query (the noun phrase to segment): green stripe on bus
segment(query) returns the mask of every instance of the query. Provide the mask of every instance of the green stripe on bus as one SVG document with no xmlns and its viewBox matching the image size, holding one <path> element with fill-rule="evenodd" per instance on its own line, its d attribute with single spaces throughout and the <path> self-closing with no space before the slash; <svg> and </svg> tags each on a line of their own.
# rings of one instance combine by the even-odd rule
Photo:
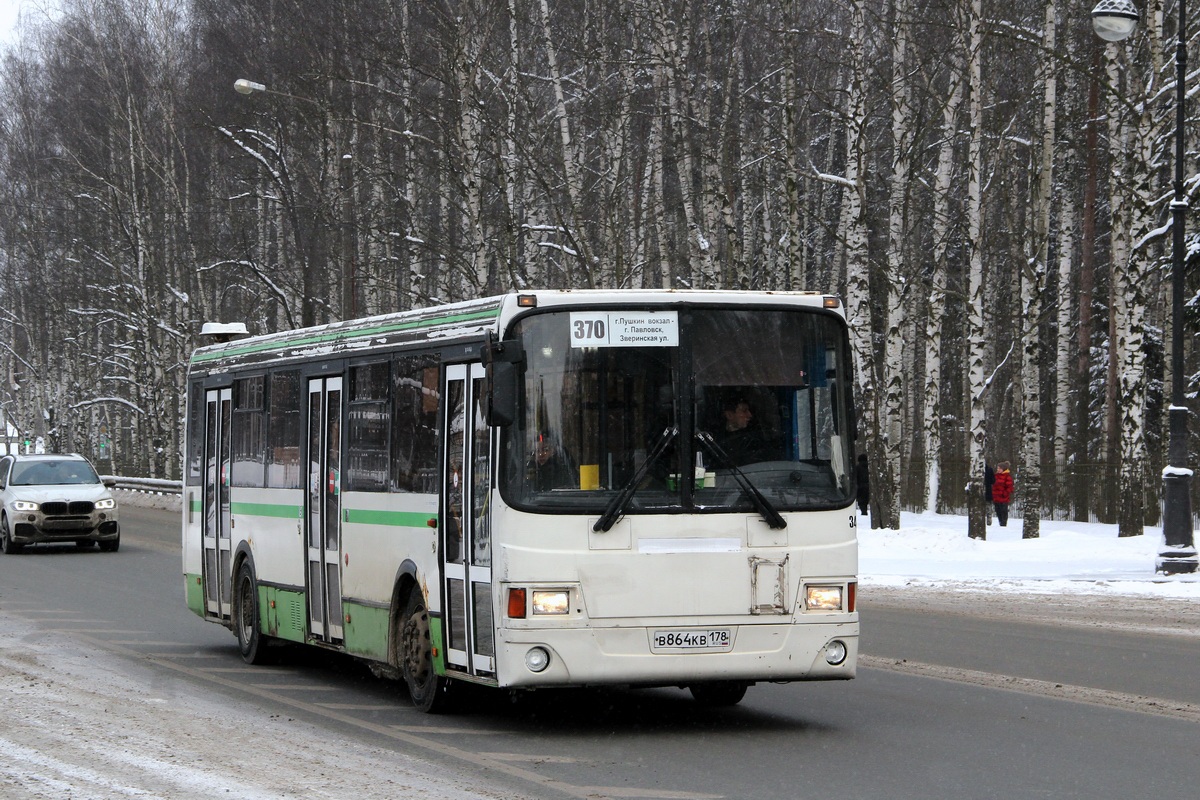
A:
<svg viewBox="0 0 1200 800">
<path fill-rule="evenodd" d="M 303 592 L 259 584 L 260 627 L 269 635 L 282 639 L 302 643 L 306 641 L 308 617 L 306 596 Z"/>
<path fill-rule="evenodd" d="M 187 607 L 194 613 L 201 617 L 205 617 L 205 609 L 204 594 L 201 575 L 197 574 L 189 574 L 185 573 L 184 577 L 185 581 L 185 595 Z"/>
<path fill-rule="evenodd" d="M 302 515 L 302 507 L 295 505 L 240 502 L 232 502 L 230 506 L 231 513 L 252 516 L 291 519 L 300 519 Z"/>
<path fill-rule="evenodd" d="M 243 346 L 223 349 L 218 352 L 198 353 L 193 354 L 192 363 L 197 363 L 234 356 L 285 348 L 323 344 L 343 340 L 350 340 L 428 327 L 486 319 L 493 319 L 499 316 L 499 308 L 495 308 L 482 311 L 448 315 L 429 319 L 387 324 L 366 328 L 343 331 L 332 331 L 295 338 L 248 344 Z"/>
<path fill-rule="evenodd" d="M 365 606 L 349 602 L 343 602 L 342 611 L 344 618 L 343 638 L 345 650 L 352 654 L 381 661 L 388 661 L 388 639 L 390 627 L 390 609 Z"/>
<path fill-rule="evenodd" d="M 346 509 L 344 515 L 344 521 L 352 523 L 421 528 L 429 527 L 429 520 L 437 521 L 437 515 L 428 513 L 378 510 L 352 509 Z"/>
</svg>

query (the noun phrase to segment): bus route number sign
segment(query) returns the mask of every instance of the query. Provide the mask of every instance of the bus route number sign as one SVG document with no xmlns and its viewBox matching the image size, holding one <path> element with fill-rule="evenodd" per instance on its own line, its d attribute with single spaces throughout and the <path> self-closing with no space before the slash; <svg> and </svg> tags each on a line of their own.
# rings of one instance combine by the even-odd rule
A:
<svg viewBox="0 0 1200 800">
<path fill-rule="evenodd" d="M 732 650 L 733 638 L 730 628 L 720 628 L 716 629 L 660 629 L 651 631 L 651 651 L 657 653 L 694 652 L 728 652 Z"/>
<path fill-rule="evenodd" d="M 596 311 L 592 312 L 571 312 L 570 317 L 570 339 L 572 348 L 595 347 L 675 347 L 679 345 L 678 316 L 677 311 L 651 312 L 607 312 Z"/>
</svg>

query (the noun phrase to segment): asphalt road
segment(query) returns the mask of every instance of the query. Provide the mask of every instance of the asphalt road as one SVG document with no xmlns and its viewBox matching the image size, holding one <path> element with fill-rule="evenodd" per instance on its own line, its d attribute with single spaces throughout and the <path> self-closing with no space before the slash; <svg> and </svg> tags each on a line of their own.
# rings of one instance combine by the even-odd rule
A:
<svg viewBox="0 0 1200 800">
<path fill-rule="evenodd" d="M 412 709 L 402 685 L 376 678 L 351 659 L 315 652 L 295 653 L 280 667 L 246 668 L 229 631 L 196 618 L 184 606 L 176 515 L 124 506 L 121 550 L 113 555 L 73 548 L 30 549 L 18 556 L 0 556 L 0 614 L 13 616 L 154 669 L 175 689 L 259 704 L 269 714 L 299 717 L 332 733 L 427 760 L 433 770 L 448 772 L 511 798 L 746 798 L 754 800 L 825 798 L 1191 798 L 1197 796 L 1193 772 L 1200 755 L 1200 637 L 1178 633 L 1151 635 L 1093 625 L 1057 626 L 974 612 L 969 608 L 917 609 L 862 591 L 863 640 L 859 679 L 849 682 L 755 686 L 735 709 L 700 709 L 683 690 L 542 692 L 515 703 L 495 692 L 475 695 L 466 711 L 452 716 L 427 716 Z"/>
</svg>

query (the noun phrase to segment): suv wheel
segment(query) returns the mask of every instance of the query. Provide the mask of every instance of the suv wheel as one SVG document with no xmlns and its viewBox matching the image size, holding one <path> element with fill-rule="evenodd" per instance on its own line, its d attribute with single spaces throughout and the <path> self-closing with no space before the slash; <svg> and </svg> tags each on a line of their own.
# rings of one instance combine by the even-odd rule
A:
<svg viewBox="0 0 1200 800">
<path fill-rule="evenodd" d="M 0 550 L 6 554 L 16 554 L 21 552 L 23 545 L 13 541 L 8 520 L 6 515 L 0 515 Z"/>
</svg>

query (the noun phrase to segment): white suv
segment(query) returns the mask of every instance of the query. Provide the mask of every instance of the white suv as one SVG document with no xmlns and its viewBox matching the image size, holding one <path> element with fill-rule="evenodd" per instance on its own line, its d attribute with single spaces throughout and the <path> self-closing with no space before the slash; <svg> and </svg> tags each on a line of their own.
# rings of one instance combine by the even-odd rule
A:
<svg viewBox="0 0 1200 800">
<path fill-rule="evenodd" d="M 119 549 L 120 535 L 117 506 L 109 485 L 105 484 L 87 459 L 75 454 L 56 455 L 8 455 L 0 458 L 0 550 L 6 554 L 19 553 L 26 544 L 72 542 L 81 547 L 88 547 L 95 541 L 103 551 L 115 551 Z"/>
</svg>

